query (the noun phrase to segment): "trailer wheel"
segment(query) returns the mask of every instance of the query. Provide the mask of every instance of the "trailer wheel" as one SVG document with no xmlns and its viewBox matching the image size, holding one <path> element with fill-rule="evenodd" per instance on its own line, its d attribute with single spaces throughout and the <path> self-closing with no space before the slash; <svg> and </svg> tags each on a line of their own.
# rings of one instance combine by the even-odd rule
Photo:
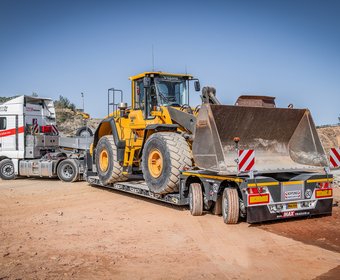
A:
<svg viewBox="0 0 340 280">
<path fill-rule="evenodd" d="M 76 136 L 85 137 L 92 137 L 93 135 L 93 131 L 88 127 L 84 126 L 79 128 L 78 128 L 76 132 Z"/>
<path fill-rule="evenodd" d="M 213 214 L 216 215 L 221 215 L 222 213 L 222 195 L 219 195 L 215 203 L 214 204 L 212 211 Z"/>
<path fill-rule="evenodd" d="M 15 172 L 14 165 L 12 161 L 13 160 L 7 159 L 2 159 L 4 160 L 0 161 L 0 177 L 4 180 L 11 180 L 15 178 Z"/>
<path fill-rule="evenodd" d="M 223 219 L 226 224 L 235 224 L 238 222 L 239 216 L 239 200 L 238 193 L 236 188 L 225 188 L 223 192 L 222 201 L 222 211 Z"/>
<path fill-rule="evenodd" d="M 98 142 L 96 150 L 95 160 L 98 174 L 100 181 L 105 185 L 110 184 L 121 181 L 125 181 L 129 178 L 123 174 L 123 168 L 121 164 L 117 160 L 117 149 L 112 135 L 106 135 L 101 138 Z"/>
<path fill-rule="evenodd" d="M 193 216 L 201 216 L 203 212 L 203 195 L 201 185 L 198 183 L 191 183 L 189 187 L 189 203 L 190 211 Z"/>
<path fill-rule="evenodd" d="M 192 154 L 189 146 L 184 137 L 177 133 L 171 132 L 158 132 L 151 135 L 145 144 L 142 156 L 142 169 L 145 181 L 152 192 L 160 194 L 172 193 L 178 191 L 179 178 L 181 169 L 192 167 Z"/>
<path fill-rule="evenodd" d="M 59 179 L 64 182 L 74 182 L 78 180 L 79 178 L 79 168 L 78 163 L 76 160 L 72 159 L 65 159 L 59 163 L 57 170 L 57 174 Z"/>
</svg>

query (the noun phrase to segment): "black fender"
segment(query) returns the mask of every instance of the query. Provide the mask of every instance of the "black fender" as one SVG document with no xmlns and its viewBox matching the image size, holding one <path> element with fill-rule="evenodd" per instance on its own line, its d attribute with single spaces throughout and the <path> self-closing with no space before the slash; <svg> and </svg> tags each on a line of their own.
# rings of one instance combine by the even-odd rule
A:
<svg viewBox="0 0 340 280">
<path fill-rule="evenodd" d="M 93 161 L 95 157 L 95 149 L 98 143 L 99 139 L 99 133 L 101 126 L 105 123 L 109 123 L 111 130 L 112 135 L 116 146 L 117 146 L 117 161 L 124 161 L 124 156 L 126 144 L 125 141 L 119 139 L 119 137 L 115 121 L 113 117 L 109 117 L 111 118 L 104 119 L 98 126 L 96 130 L 94 135 L 93 150 Z"/>
</svg>

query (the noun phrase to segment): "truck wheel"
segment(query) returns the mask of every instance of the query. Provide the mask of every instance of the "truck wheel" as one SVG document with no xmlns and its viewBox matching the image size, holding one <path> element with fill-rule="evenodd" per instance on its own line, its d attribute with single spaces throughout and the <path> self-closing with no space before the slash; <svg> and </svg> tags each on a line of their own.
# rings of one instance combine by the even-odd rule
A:
<svg viewBox="0 0 340 280">
<path fill-rule="evenodd" d="M 189 203 L 190 211 L 193 216 L 201 216 L 203 212 L 203 197 L 201 185 L 198 183 L 191 183 L 189 189 Z"/>
<path fill-rule="evenodd" d="M 238 222 L 239 216 L 239 200 L 238 193 L 236 188 L 225 188 L 223 192 L 222 201 L 222 211 L 223 219 L 226 224 L 235 224 Z"/>
<path fill-rule="evenodd" d="M 57 174 L 59 179 L 64 182 L 74 182 L 78 180 L 79 178 L 79 166 L 77 161 L 73 159 L 65 159 L 59 163 L 57 170 Z"/>
<path fill-rule="evenodd" d="M 93 135 L 93 131 L 88 127 L 84 126 L 79 128 L 78 128 L 76 132 L 76 136 L 83 137 L 92 137 Z"/>
<path fill-rule="evenodd" d="M 155 133 L 147 140 L 143 150 L 142 159 L 142 169 L 145 180 L 150 190 L 155 193 L 162 194 L 177 192 L 178 190 L 180 171 L 186 168 L 190 168 L 192 165 L 192 154 L 189 146 L 184 137 L 179 134 L 171 132 L 158 132 L 160 133 Z"/>
<path fill-rule="evenodd" d="M 0 161 L 0 177 L 4 180 L 11 180 L 15 178 L 15 172 L 14 165 L 12 161 L 13 160 L 7 159 L 2 159 L 4 160 Z"/>
<path fill-rule="evenodd" d="M 212 211 L 213 214 L 216 215 L 221 215 L 222 213 L 222 195 L 219 195 L 215 203 L 214 204 Z"/>
<path fill-rule="evenodd" d="M 123 168 L 117 160 L 117 149 L 112 135 L 107 135 L 100 138 L 97 145 L 95 159 L 97 170 L 98 175 L 101 182 L 105 185 L 110 184 L 121 181 L 126 181 L 128 176 L 123 175 Z"/>
</svg>

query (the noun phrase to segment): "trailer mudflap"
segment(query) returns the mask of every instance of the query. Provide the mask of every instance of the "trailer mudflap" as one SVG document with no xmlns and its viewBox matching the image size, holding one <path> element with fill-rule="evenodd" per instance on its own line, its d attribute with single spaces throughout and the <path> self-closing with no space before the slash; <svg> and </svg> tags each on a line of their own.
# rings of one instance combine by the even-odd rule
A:
<svg viewBox="0 0 340 280">
<path fill-rule="evenodd" d="M 302 217 L 320 215 L 332 215 L 332 207 L 333 199 L 331 198 L 329 199 L 322 199 L 316 201 L 316 205 L 314 209 L 305 209 L 288 211 L 273 213 L 269 211 L 268 205 L 263 205 L 252 207 L 247 207 L 247 223 L 258 223 L 266 221 L 282 219 Z M 290 202 L 293 203 L 295 202 Z"/>
</svg>

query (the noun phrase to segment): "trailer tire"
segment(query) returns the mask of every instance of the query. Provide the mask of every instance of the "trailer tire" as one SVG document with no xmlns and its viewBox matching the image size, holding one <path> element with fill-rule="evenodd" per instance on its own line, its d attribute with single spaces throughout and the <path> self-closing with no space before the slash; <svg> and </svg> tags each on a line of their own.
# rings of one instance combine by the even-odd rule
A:
<svg viewBox="0 0 340 280">
<path fill-rule="evenodd" d="M 11 180 L 15 178 L 15 170 L 14 165 L 11 159 L 4 159 L 0 161 L 0 178 L 4 180 Z"/>
<path fill-rule="evenodd" d="M 92 132 L 91 128 L 84 126 L 79 128 L 78 128 L 76 132 L 76 136 L 83 137 L 92 137 L 93 135 L 93 130 Z"/>
<path fill-rule="evenodd" d="M 178 191 L 180 171 L 186 168 L 190 168 L 192 165 L 192 154 L 189 146 L 184 137 L 177 133 L 171 132 L 157 132 L 150 136 L 146 142 L 143 150 L 142 159 L 142 169 L 145 181 L 152 192 L 159 194 L 173 193 Z"/>
<path fill-rule="evenodd" d="M 203 195 L 202 191 L 201 184 L 197 183 L 191 183 L 189 187 L 189 206 L 191 215 L 196 216 L 201 216 L 203 212 Z"/>
<path fill-rule="evenodd" d="M 74 159 L 65 159 L 60 162 L 57 168 L 57 174 L 59 179 L 64 182 L 74 182 L 78 180 L 80 175 L 79 172 L 79 166 L 78 162 Z"/>
<path fill-rule="evenodd" d="M 222 211 L 223 219 L 226 224 L 235 224 L 238 222 L 239 218 L 239 198 L 238 193 L 236 188 L 225 188 L 223 192 L 222 201 Z"/>
<path fill-rule="evenodd" d="M 216 215 L 221 215 L 222 213 L 222 195 L 219 195 L 215 203 L 214 204 L 212 211 L 213 214 Z"/>
<path fill-rule="evenodd" d="M 102 184 L 106 185 L 111 184 L 116 182 L 125 181 L 128 179 L 126 175 L 123 174 L 123 168 L 121 164 L 117 160 L 117 147 L 115 143 L 112 135 L 107 135 L 100 138 L 98 142 L 96 150 L 95 161 L 99 178 Z"/>
</svg>

